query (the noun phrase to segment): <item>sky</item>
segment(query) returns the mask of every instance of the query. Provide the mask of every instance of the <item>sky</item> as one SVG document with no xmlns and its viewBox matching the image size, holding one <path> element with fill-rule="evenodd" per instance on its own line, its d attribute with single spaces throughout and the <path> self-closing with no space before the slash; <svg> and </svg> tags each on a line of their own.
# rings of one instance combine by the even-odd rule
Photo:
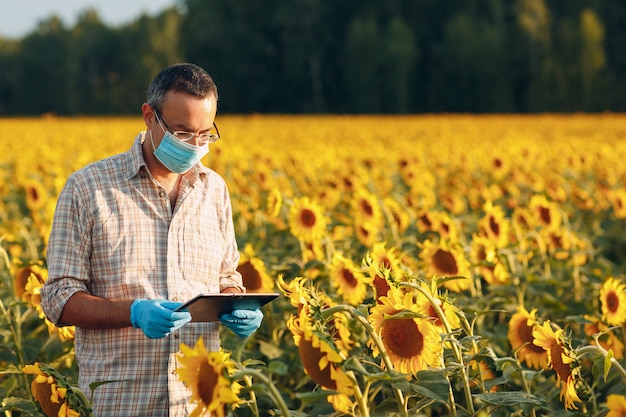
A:
<svg viewBox="0 0 626 417">
<path fill-rule="evenodd" d="M 87 8 L 94 8 L 98 13 L 101 20 L 108 26 L 116 26 L 129 23 L 143 13 L 153 15 L 176 4 L 176 0 L 0 0 L 0 36 L 7 38 L 20 38 L 35 30 L 39 22 L 48 18 L 54 14 L 62 20 L 66 27 L 71 27 L 75 24 L 77 16 Z"/>
</svg>

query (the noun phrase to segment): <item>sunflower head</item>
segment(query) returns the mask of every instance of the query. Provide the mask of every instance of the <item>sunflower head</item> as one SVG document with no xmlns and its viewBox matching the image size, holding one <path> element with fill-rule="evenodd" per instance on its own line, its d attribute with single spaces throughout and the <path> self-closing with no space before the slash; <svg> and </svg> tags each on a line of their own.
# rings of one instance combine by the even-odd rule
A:
<svg viewBox="0 0 626 417">
<path fill-rule="evenodd" d="M 607 406 L 609 410 L 605 417 L 622 417 L 626 416 L 626 399 L 623 395 L 611 394 L 607 396 Z"/>
<path fill-rule="evenodd" d="M 289 224 L 291 232 L 294 236 L 303 241 L 308 242 L 318 240 L 325 236 L 327 232 L 327 221 L 324 216 L 323 207 L 306 197 L 302 197 L 295 200 L 290 209 Z"/>
<path fill-rule="evenodd" d="M 376 243 L 371 250 L 366 255 L 363 260 L 363 264 L 367 270 L 363 280 L 374 289 L 375 297 L 378 298 L 387 294 L 388 290 L 402 280 L 402 272 L 400 268 L 400 263 L 399 256 L 395 248 L 385 248 L 385 243 Z"/>
<path fill-rule="evenodd" d="M 343 256 L 338 252 L 334 252 L 330 270 L 330 275 L 334 286 L 337 290 L 337 294 L 341 296 L 344 302 L 354 306 L 358 306 L 364 301 L 367 291 L 367 286 L 365 281 L 363 272 L 355 266 L 352 260 Z"/>
<path fill-rule="evenodd" d="M 35 363 L 32 365 L 27 365 L 22 368 L 22 372 L 26 374 L 35 375 L 31 385 L 31 391 L 35 400 L 39 403 L 46 416 L 52 417 L 61 416 L 78 417 L 81 415 L 90 415 L 91 411 L 90 405 L 85 395 L 77 387 L 71 386 L 65 377 L 53 368 L 45 364 Z"/>
<path fill-rule="evenodd" d="M 415 375 L 419 371 L 441 366 L 443 346 L 439 332 L 431 319 L 422 316 L 411 292 L 404 293 L 396 288 L 391 288 L 387 295 L 380 298 L 380 303 L 372 307 L 369 319 L 374 329 L 381 339 L 384 347 L 393 365 L 397 371 L 410 375 Z M 381 353 L 379 347 L 370 339 L 373 357 L 377 357 Z"/>
<path fill-rule="evenodd" d="M 566 409 L 577 409 L 575 402 L 581 402 L 576 388 L 580 381 L 580 367 L 576 363 L 576 357 L 564 336 L 562 329 L 553 330 L 549 320 L 538 326 L 533 329 L 534 344 L 543 348 L 548 353 L 548 361 L 550 368 L 554 370 L 557 376 L 557 386 L 561 387 L 560 397 L 564 404 Z"/>
<path fill-rule="evenodd" d="M 626 324 L 626 284 L 621 283 L 620 281 L 610 276 L 604 283 L 600 291 L 600 297 L 603 320 L 610 326 Z"/>
<path fill-rule="evenodd" d="M 519 307 L 517 312 L 511 318 L 509 322 L 508 339 L 519 360 L 526 363 L 526 365 L 535 369 L 548 369 L 548 361 L 547 352 L 542 348 L 534 344 L 533 330 L 538 324 L 536 316 L 536 308 L 529 312 L 523 307 Z"/>
<path fill-rule="evenodd" d="M 221 350 L 216 352 L 207 352 L 201 336 L 193 349 L 181 343 L 178 359 L 180 365 L 177 369 L 178 378 L 191 390 L 191 401 L 197 405 L 191 415 L 193 417 L 200 416 L 207 412 L 220 417 L 226 416 L 224 410 L 226 405 L 230 404 L 234 409 L 242 402 L 238 396 L 242 386 L 237 382 L 229 380 L 234 370 L 234 364 L 230 358 L 230 355 Z"/>
<path fill-rule="evenodd" d="M 246 288 L 246 292 L 257 293 L 271 292 L 274 288 L 274 283 L 267 271 L 263 260 L 256 255 L 252 246 L 249 242 L 245 246 L 240 258 L 239 264 L 237 270 L 242 276 L 243 284 Z"/>
<path fill-rule="evenodd" d="M 426 274 L 431 276 L 450 277 L 464 277 L 468 278 L 471 276 L 470 263 L 466 258 L 463 249 L 457 245 L 453 245 L 443 241 L 437 243 L 427 240 L 420 244 L 422 248 L 419 256 L 422 261 Z M 457 279 L 444 282 L 444 286 L 451 291 L 458 292 L 468 289 L 470 286 L 470 279 Z"/>
</svg>

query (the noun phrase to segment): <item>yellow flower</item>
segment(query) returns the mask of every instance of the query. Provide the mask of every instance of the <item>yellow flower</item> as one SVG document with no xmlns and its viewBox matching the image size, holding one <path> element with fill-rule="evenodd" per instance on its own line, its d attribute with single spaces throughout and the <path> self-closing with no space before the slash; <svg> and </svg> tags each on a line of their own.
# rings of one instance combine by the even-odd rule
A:
<svg viewBox="0 0 626 417">
<path fill-rule="evenodd" d="M 461 325 L 459 315 L 459 310 L 444 297 L 440 296 L 433 282 L 430 288 L 426 284 L 422 284 L 422 288 L 424 288 L 430 293 L 431 297 L 437 305 L 442 311 L 451 330 L 459 329 Z M 440 333 L 445 333 L 446 331 L 444 324 L 433 305 L 424 294 L 420 292 L 415 292 L 415 303 L 418 307 L 420 312 L 427 318 L 439 329 Z"/>
<path fill-rule="evenodd" d="M 550 366 L 555 372 L 557 376 L 557 386 L 561 387 L 560 398 L 567 410 L 578 409 L 574 403 L 583 401 L 578 396 L 576 390 L 576 383 L 579 376 L 579 367 L 572 366 L 576 360 L 574 356 L 567 347 L 564 338 L 562 329 L 553 330 L 548 320 L 541 325 L 535 326 L 533 330 L 534 344 L 543 348 L 548 354 L 548 361 Z"/>
<path fill-rule="evenodd" d="M 504 264 L 497 255 L 497 249 L 494 243 L 489 238 L 482 236 L 474 236 L 471 243 L 471 259 L 478 274 L 490 285 L 501 285 L 508 284 L 510 280 L 510 275 Z"/>
<path fill-rule="evenodd" d="M 290 209 L 289 225 L 292 234 L 297 238 L 306 242 L 318 240 L 326 235 L 327 221 L 324 216 L 323 210 L 321 206 L 307 197 L 302 197 L 295 200 Z"/>
<path fill-rule="evenodd" d="M 398 201 L 392 198 L 386 197 L 383 202 L 383 209 L 386 214 L 389 221 L 396 229 L 398 233 L 403 234 L 410 225 L 410 217 L 405 207 L 401 205 Z"/>
<path fill-rule="evenodd" d="M 35 376 L 31 384 L 31 391 L 35 400 L 38 402 L 47 417 L 79 417 L 81 409 L 89 413 L 89 407 L 85 395 L 77 395 L 74 389 L 70 390 L 70 386 L 64 377 L 51 367 L 36 362 L 32 365 L 25 365 L 22 369 L 23 373 Z"/>
<path fill-rule="evenodd" d="M 495 206 L 490 202 L 486 202 L 483 208 L 486 214 L 478 221 L 478 225 L 481 235 L 488 238 L 499 248 L 507 246 L 510 242 L 510 221 L 505 218 L 503 209 L 499 206 Z"/>
<path fill-rule="evenodd" d="M 196 408 L 191 412 L 190 417 L 202 416 L 208 413 L 215 416 L 225 417 L 224 407 L 230 403 L 234 409 L 242 402 L 238 396 L 242 386 L 238 383 L 230 381 L 229 377 L 234 371 L 234 365 L 228 354 L 221 350 L 217 352 L 207 352 L 201 336 L 193 349 L 184 344 L 179 345 L 181 350 L 178 356 L 180 366 L 177 370 L 178 377 L 191 391 L 191 401 L 196 404 Z"/>
<path fill-rule="evenodd" d="M 469 261 L 465 257 L 463 250 L 459 245 L 450 245 L 444 241 L 437 243 L 433 243 L 429 239 L 420 244 L 422 250 L 419 256 L 423 261 L 426 275 L 431 276 L 450 277 L 457 276 L 469 278 L 471 274 Z M 468 289 L 470 285 L 470 279 L 455 279 L 444 283 L 445 287 L 454 292 L 459 292 Z"/>
<path fill-rule="evenodd" d="M 557 204 L 549 201 L 545 196 L 537 194 L 532 196 L 529 203 L 529 209 L 535 221 L 535 225 L 554 230 L 561 227 L 562 219 L 562 214 Z"/>
<path fill-rule="evenodd" d="M 591 337 L 597 334 L 602 333 L 602 334 L 598 336 L 597 341 L 594 339 L 591 343 L 595 345 L 599 345 L 607 351 L 612 350 L 615 359 L 621 360 L 624 356 L 624 343 L 611 331 L 607 331 L 608 326 L 596 317 L 585 315 L 584 318 L 590 322 L 584 324 L 584 330 L 585 334 Z"/>
<path fill-rule="evenodd" d="M 252 245 L 248 243 L 245 246 L 240 258 L 239 264 L 237 270 L 242 276 L 243 284 L 246 288 L 246 291 L 252 293 L 261 293 L 273 291 L 274 286 L 274 282 L 267 271 L 263 260 L 256 255 Z"/>
<path fill-rule="evenodd" d="M 612 205 L 613 210 L 615 217 L 619 219 L 626 218 L 626 188 L 622 187 L 621 188 L 611 191 L 609 195 L 609 199 Z"/>
<path fill-rule="evenodd" d="M 618 280 L 610 276 L 604 283 L 600 291 L 600 297 L 603 319 L 609 326 L 620 325 L 626 322 L 626 284 L 623 284 Z"/>
<path fill-rule="evenodd" d="M 382 210 L 376 196 L 361 188 L 356 192 L 351 200 L 352 210 L 356 219 L 354 223 L 364 223 L 371 224 L 374 229 L 380 227 L 383 223 L 383 217 Z"/>
<path fill-rule="evenodd" d="M 319 322 L 313 322 L 310 316 L 311 308 L 310 304 L 304 304 L 297 315 L 293 315 L 287 322 L 287 327 L 291 331 L 306 373 L 316 383 L 325 389 L 339 392 L 326 398 L 338 412 L 349 413 L 354 404 L 348 397 L 354 394 L 354 382 L 341 367 L 344 360 L 345 349 L 347 346 L 343 343 L 345 335 L 341 328 L 337 329 L 339 333 L 335 336 L 336 340 L 330 337 L 326 337 L 319 327 Z M 335 319 L 331 322 L 336 327 L 339 322 Z"/>
<path fill-rule="evenodd" d="M 547 352 L 540 347 L 534 344 L 533 330 L 538 324 L 536 317 L 536 308 L 529 312 L 523 307 L 519 307 L 517 312 L 511 318 L 509 322 L 508 339 L 514 351 L 516 352 L 520 362 L 525 362 L 527 366 L 537 369 L 548 369 L 548 361 Z"/>
<path fill-rule="evenodd" d="M 403 294 L 399 289 L 392 288 L 385 296 L 379 298 L 379 303 L 371 309 L 369 319 L 374 329 L 381 339 L 385 349 L 395 369 L 403 373 L 414 375 L 419 371 L 441 366 L 442 356 L 442 342 L 438 330 L 430 319 L 421 318 L 419 309 L 411 292 Z M 371 339 L 369 343 L 372 350 L 372 354 L 375 358 L 381 354 L 380 349 Z M 405 312 L 415 313 L 415 317 L 406 317 Z"/>
<path fill-rule="evenodd" d="M 338 252 L 334 252 L 332 262 L 330 268 L 330 275 L 333 285 L 337 290 L 337 294 L 340 295 L 345 302 L 351 305 L 356 306 L 360 305 L 364 300 L 367 292 L 367 285 L 364 279 L 364 274 L 354 264 L 352 260 L 343 256 Z"/>
<path fill-rule="evenodd" d="M 626 399 L 623 395 L 611 394 L 607 396 L 607 406 L 609 410 L 605 417 L 626 417 Z"/>
<path fill-rule="evenodd" d="M 368 252 L 363 262 L 367 269 L 367 273 L 364 278 L 365 282 L 371 286 L 374 290 L 376 299 L 386 295 L 391 285 L 399 281 L 402 275 L 398 251 L 394 248 L 387 249 L 385 243 L 376 243 L 370 252 Z"/>
</svg>

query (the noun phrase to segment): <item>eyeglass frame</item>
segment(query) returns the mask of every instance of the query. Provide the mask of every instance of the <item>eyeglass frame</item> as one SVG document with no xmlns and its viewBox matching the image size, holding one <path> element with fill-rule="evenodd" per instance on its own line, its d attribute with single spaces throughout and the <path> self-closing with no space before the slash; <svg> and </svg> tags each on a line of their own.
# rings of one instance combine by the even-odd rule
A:
<svg viewBox="0 0 626 417">
<path fill-rule="evenodd" d="M 184 142 L 188 142 L 197 136 L 199 138 L 201 146 L 215 142 L 221 138 L 218 127 L 214 121 L 213 126 L 217 132 L 216 134 L 202 133 L 204 134 L 178 130 L 173 132 L 172 130 L 160 114 L 160 111 L 153 107 L 154 112 L 157 120 L 163 129 L 171 133 L 175 137 L 179 140 Z M 178 137 L 179 133 L 180 134 L 192 135 L 189 138 L 185 139 Z M 203 140 L 203 137 L 206 137 L 206 140 Z"/>
</svg>

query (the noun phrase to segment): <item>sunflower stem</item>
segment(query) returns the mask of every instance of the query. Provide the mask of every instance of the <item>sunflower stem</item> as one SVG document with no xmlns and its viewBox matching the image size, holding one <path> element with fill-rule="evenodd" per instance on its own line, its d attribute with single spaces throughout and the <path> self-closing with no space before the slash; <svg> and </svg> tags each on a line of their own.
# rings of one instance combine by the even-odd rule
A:
<svg viewBox="0 0 626 417">
<path fill-rule="evenodd" d="M 250 407 L 255 416 L 260 417 L 259 413 L 257 400 L 255 391 L 251 389 L 250 393 L 250 397 L 252 401 Z M 252 379 L 249 375 L 245 375 L 244 374 L 243 379 L 244 380 L 246 385 L 251 388 L 252 386 Z"/>
<path fill-rule="evenodd" d="M 590 353 L 601 354 L 604 358 L 608 358 L 609 352 L 600 346 L 585 346 L 577 349 L 577 353 L 581 356 Z M 616 359 L 612 355 L 610 358 L 610 362 L 620 374 L 626 384 L 626 371 Z"/>
<path fill-rule="evenodd" d="M 357 310 L 353 307 L 348 305 L 336 305 L 322 311 L 322 317 L 328 318 L 338 312 L 348 312 L 362 324 L 378 348 L 387 370 L 393 370 L 394 368 L 390 358 L 381 339 L 380 338 L 366 318 Z M 403 417 L 408 417 L 408 412 L 407 412 L 403 393 L 398 388 L 392 387 L 394 392 L 399 411 L 401 412 Z"/>
<path fill-rule="evenodd" d="M 460 367 L 467 407 L 471 415 L 475 413 L 469 380 L 466 367 L 463 360 L 463 356 L 459 346 L 456 342 L 456 340 L 453 340 L 450 344 L 457 361 L 461 366 Z M 423 294 L 437 313 L 437 314 L 444 326 L 446 333 L 452 339 L 457 339 L 453 336 L 451 327 L 445 315 L 438 302 L 434 298 L 430 291 L 420 285 L 410 282 L 403 282 L 398 285 L 409 287 L 417 290 Z M 456 414 L 456 407 L 454 403 L 452 403 L 453 412 Z"/>
<path fill-rule="evenodd" d="M 291 417 L 291 414 L 282 396 L 271 379 L 261 372 L 253 369 L 245 368 L 234 373 L 231 377 L 232 379 L 237 380 L 241 378 L 245 379 L 247 377 L 255 377 L 261 380 L 268 388 L 276 404 L 281 411 L 284 417 Z"/>
</svg>

